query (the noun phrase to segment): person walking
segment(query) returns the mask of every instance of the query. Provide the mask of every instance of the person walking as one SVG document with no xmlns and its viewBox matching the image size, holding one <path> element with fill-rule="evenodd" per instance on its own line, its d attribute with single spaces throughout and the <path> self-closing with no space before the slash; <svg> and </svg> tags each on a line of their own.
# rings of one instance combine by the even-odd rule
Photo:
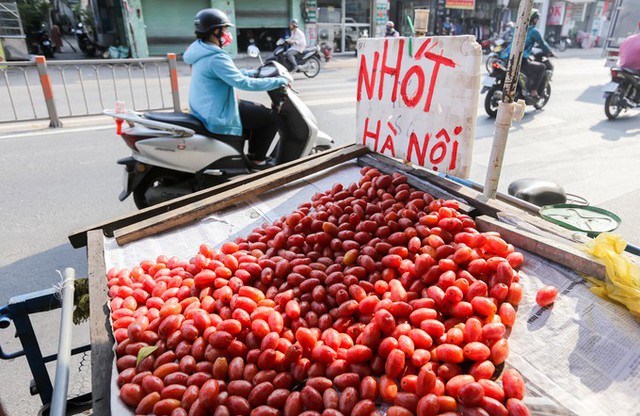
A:
<svg viewBox="0 0 640 416">
<path fill-rule="evenodd" d="M 267 153 L 278 129 L 278 118 L 274 111 L 256 103 L 237 99 L 235 88 L 251 91 L 269 91 L 288 84 L 287 78 L 279 77 L 259 79 L 254 77 L 258 71 L 239 70 L 227 52 L 222 49 L 234 41 L 228 28 L 233 26 L 226 14 L 217 9 L 210 8 L 199 11 L 194 19 L 196 40 L 188 48 L 183 57 L 185 62 L 191 66 L 192 73 L 189 95 L 189 103 L 192 114 L 200 120 L 210 132 L 221 135 L 242 136 L 249 140 L 249 151 L 247 155 L 253 169 L 268 167 Z"/>
</svg>

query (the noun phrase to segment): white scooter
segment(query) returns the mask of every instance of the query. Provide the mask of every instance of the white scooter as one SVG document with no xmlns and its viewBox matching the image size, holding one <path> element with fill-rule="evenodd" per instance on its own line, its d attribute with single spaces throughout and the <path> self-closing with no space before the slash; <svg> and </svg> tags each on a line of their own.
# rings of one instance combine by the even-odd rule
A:
<svg viewBox="0 0 640 416">
<path fill-rule="evenodd" d="M 103 111 L 121 124 L 124 119 L 130 127 L 118 132 L 132 152 L 132 156 L 117 161 L 125 167 L 124 188 L 119 197 L 122 202 L 132 193 L 136 206 L 140 209 L 222 183 L 234 177 L 252 173 L 248 159 L 244 153 L 246 139 L 239 136 L 227 136 L 210 133 L 194 115 L 177 112 L 157 112 L 139 113 L 120 109 Z M 272 107 L 278 114 L 280 125 L 275 147 L 271 154 L 273 165 L 282 164 L 321 151 L 329 149 L 334 142 L 327 134 L 319 130 L 315 117 L 302 100 L 295 95 L 289 86 L 268 92 L 272 102 Z M 281 76 L 293 83 L 293 79 L 285 68 L 276 62 L 269 62 L 259 68 L 257 77 L 262 78 Z M 254 57 L 259 56 L 259 50 L 254 46 L 248 53 Z"/>
</svg>

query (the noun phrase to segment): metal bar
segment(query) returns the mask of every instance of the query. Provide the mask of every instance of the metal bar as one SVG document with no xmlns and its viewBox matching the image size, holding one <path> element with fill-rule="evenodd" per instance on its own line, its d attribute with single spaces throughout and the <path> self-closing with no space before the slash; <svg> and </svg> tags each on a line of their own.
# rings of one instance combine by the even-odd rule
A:
<svg viewBox="0 0 640 416">
<path fill-rule="evenodd" d="M 64 269 L 64 279 L 62 283 L 62 307 L 60 328 L 59 335 L 58 352 L 54 387 L 50 414 L 53 416 L 62 416 L 66 414 L 67 397 L 69 378 L 73 321 L 73 310 L 75 271 L 72 267 Z"/>
<path fill-rule="evenodd" d="M 102 95 L 100 79 L 99 71 L 97 66 L 93 66 L 94 71 L 96 74 L 96 79 L 98 86 L 99 97 L 102 109 L 103 108 L 105 108 Z"/>
<path fill-rule="evenodd" d="M 171 84 L 171 90 L 173 102 L 174 110 L 176 112 L 181 112 L 179 91 L 177 70 L 176 57 L 176 53 L 167 54 L 168 61 L 169 73 Z"/>
<path fill-rule="evenodd" d="M 82 73 L 82 67 L 78 66 L 75 67 L 79 70 L 78 71 L 81 88 L 83 93 L 83 97 L 85 106 L 85 110 L 88 115 L 89 112 L 88 104 L 87 100 L 86 91 L 84 83 L 84 79 Z"/>
<path fill-rule="evenodd" d="M 162 104 L 163 108 L 166 107 L 164 99 L 164 96 L 162 88 L 161 77 L 159 66 L 160 65 L 155 64 L 157 77 L 159 86 L 159 90 Z"/>
<path fill-rule="evenodd" d="M 74 348 L 71 351 L 71 355 L 76 355 L 90 350 L 91 348 L 90 344 L 88 344 L 83 346 Z M 42 358 L 44 359 L 42 360 L 46 363 L 57 360 L 57 354 L 53 354 Z"/>
<path fill-rule="evenodd" d="M 134 108 L 136 107 L 135 100 L 135 95 L 133 89 L 132 83 L 131 66 L 127 66 L 128 75 L 129 85 L 132 102 L 132 108 L 136 109 Z"/>
<path fill-rule="evenodd" d="M 17 334 L 25 351 L 26 358 L 32 374 L 34 378 L 37 391 L 43 404 L 51 403 L 53 388 L 48 373 L 43 360 L 41 351 L 26 308 L 25 304 L 17 304 L 14 309 L 13 320 Z"/>
<path fill-rule="evenodd" d="M 16 113 L 15 104 L 13 99 L 13 95 L 11 91 L 10 84 L 7 74 L 7 70 L 4 70 L 3 73 L 5 80 L 7 88 L 9 98 L 12 106 L 12 110 L 14 114 L 14 119 L 18 121 L 17 111 Z"/>
<path fill-rule="evenodd" d="M 516 29 L 513 40 L 511 52 L 508 62 L 507 72 L 504 87 L 503 102 L 510 103 L 514 101 L 517 88 L 527 30 L 529 22 L 529 18 L 533 4 L 533 0 L 525 0 L 520 3 L 516 25 Z"/>
<path fill-rule="evenodd" d="M 146 71 L 146 65 L 142 64 L 143 74 L 145 88 L 145 92 L 147 101 L 147 107 L 150 107 L 150 100 L 149 93 L 147 76 Z"/>
<path fill-rule="evenodd" d="M 111 68 L 113 85 L 115 96 L 116 101 L 120 100 L 119 99 L 118 95 L 118 91 L 116 83 L 116 78 L 115 69 L 116 65 L 112 65 L 110 66 Z"/>
<path fill-rule="evenodd" d="M 27 68 L 23 68 L 23 73 L 25 80 L 25 82 L 27 89 L 31 105 L 34 117 L 34 119 L 38 117 L 37 116 L 33 99 L 30 82 L 29 82 L 27 74 Z"/>
<path fill-rule="evenodd" d="M 50 120 L 50 127 L 62 127 L 62 123 L 60 122 L 55 104 L 51 82 L 47 69 L 46 60 L 44 56 L 35 56 L 36 64 L 40 78 L 40 80 Z"/>
<path fill-rule="evenodd" d="M 59 67 L 58 70 L 60 71 L 64 89 L 66 100 L 68 107 L 69 111 L 69 115 L 73 115 L 72 109 L 70 104 L 69 95 L 66 82 L 66 78 L 64 70 L 64 67 Z"/>
</svg>

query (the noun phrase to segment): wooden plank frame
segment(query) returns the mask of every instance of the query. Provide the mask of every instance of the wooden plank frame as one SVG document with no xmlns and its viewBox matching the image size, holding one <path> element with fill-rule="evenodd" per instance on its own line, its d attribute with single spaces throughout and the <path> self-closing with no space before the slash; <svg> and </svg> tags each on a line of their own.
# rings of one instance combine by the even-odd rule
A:
<svg viewBox="0 0 640 416">
<path fill-rule="evenodd" d="M 462 208 L 473 216 L 477 214 L 477 222 L 482 230 L 498 230 L 513 244 L 595 277 L 603 278 L 603 266 L 585 253 L 579 252 L 570 239 L 571 232 L 504 202 L 484 199 L 481 193 L 423 169 L 417 169 L 396 160 L 374 153 L 360 145 L 349 145 L 303 159 L 243 178 L 145 210 L 92 226 L 71 234 L 68 238 L 80 246 L 87 244 L 89 267 L 89 283 L 91 322 L 93 411 L 97 415 L 110 414 L 110 389 L 114 341 L 109 320 L 108 297 L 104 251 L 104 236 L 113 235 L 122 244 L 190 223 L 217 211 L 285 184 L 356 158 L 360 166 L 373 166 L 386 173 L 401 172 L 409 177 L 409 185 L 442 198 L 458 197 L 467 202 Z M 494 219 L 500 211 L 513 213 L 544 230 L 557 234 L 567 239 L 567 244 L 561 244 L 501 223 Z"/>
<path fill-rule="evenodd" d="M 94 230 L 87 233 L 88 244 L 87 248 L 90 304 L 90 324 L 91 358 L 92 400 L 93 415 L 110 415 L 110 388 L 112 365 L 114 354 L 113 347 L 115 342 L 113 337 L 109 319 L 110 314 L 108 292 L 106 281 L 106 268 L 104 254 L 104 238 L 101 230 Z"/>
</svg>

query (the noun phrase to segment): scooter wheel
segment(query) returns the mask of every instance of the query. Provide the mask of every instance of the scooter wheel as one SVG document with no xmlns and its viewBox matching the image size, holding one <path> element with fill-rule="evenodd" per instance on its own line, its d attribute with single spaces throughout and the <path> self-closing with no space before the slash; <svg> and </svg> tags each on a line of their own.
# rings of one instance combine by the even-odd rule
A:
<svg viewBox="0 0 640 416">
<path fill-rule="evenodd" d="M 320 71 L 320 65 L 321 67 L 320 61 L 317 57 L 313 56 L 305 63 L 304 68 L 304 73 L 308 78 L 312 78 L 316 76 L 317 76 Z"/>
<path fill-rule="evenodd" d="M 567 48 L 567 42 L 564 40 L 560 40 L 560 41 L 557 46 L 557 47 L 559 51 L 564 52 Z"/>
<path fill-rule="evenodd" d="M 621 112 L 624 107 L 620 106 L 621 96 L 620 92 L 617 90 L 611 94 L 606 97 L 604 106 L 605 114 L 609 120 L 613 120 L 617 118 Z"/>
<path fill-rule="evenodd" d="M 551 93 L 551 87 L 550 85 L 547 81 L 544 88 L 540 96 L 540 99 L 533 104 L 535 108 L 539 110 L 543 108 L 549 101 Z"/>
<path fill-rule="evenodd" d="M 502 90 L 500 89 L 503 87 L 499 85 L 495 85 L 488 91 L 485 100 L 485 110 L 487 114 L 490 118 L 496 118 L 499 104 L 502 98 Z"/>
</svg>

